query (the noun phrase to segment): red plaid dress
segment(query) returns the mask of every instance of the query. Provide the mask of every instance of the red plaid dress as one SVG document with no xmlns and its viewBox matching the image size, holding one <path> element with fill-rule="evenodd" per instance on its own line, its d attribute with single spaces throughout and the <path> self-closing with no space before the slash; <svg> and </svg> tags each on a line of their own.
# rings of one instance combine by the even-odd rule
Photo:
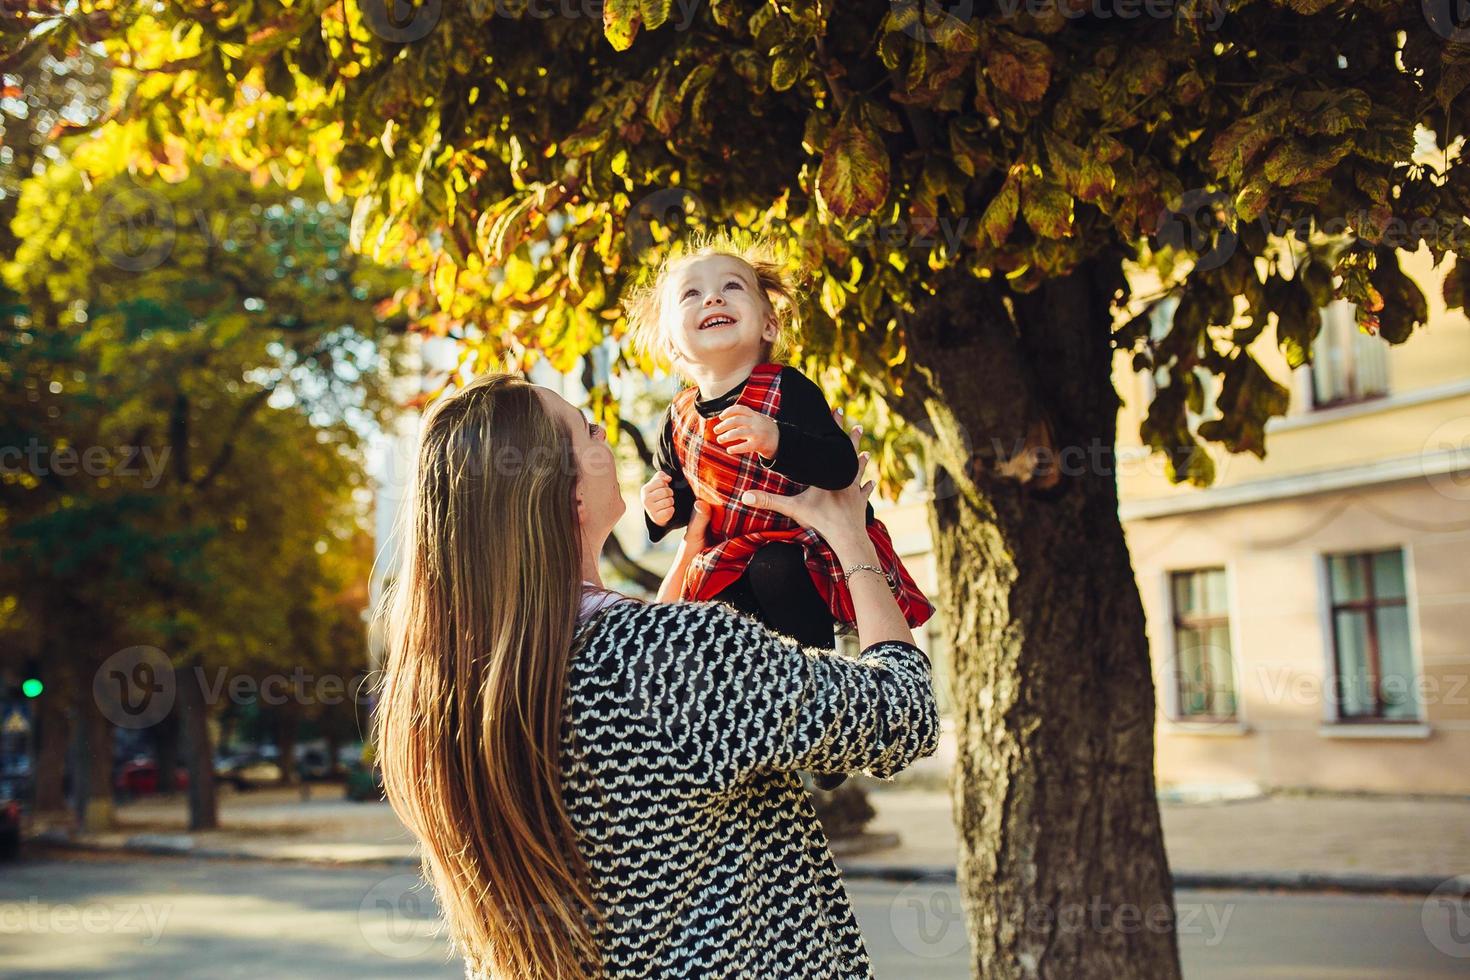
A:
<svg viewBox="0 0 1470 980">
<path fill-rule="evenodd" d="M 803 528 L 792 519 L 772 511 L 740 504 L 740 497 L 748 489 L 789 496 L 800 492 L 804 486 L 760 464 L 755 453 L 732 455 L 719 444 L 712 431 L 719 417 L 703 418 L 695 408 L 698 389 L 690 386 L 676 395 L 672 407 L 673 436 L 680 463 L 696 498 L 710 505 L 709 545 L 693 558 L 680 595 L 685 600 L 712 599 L 741 576 L 753 555 L 766 543 L 794 541 L 803 545 L 806 565 L 815 586 L 839 624 L 855 626 L 853 602 L 836 555 L 815 531 Z M 911 628 L 927 622 L 935 611 L 902 564 L 883 523 L 875 518 L 866 525 L 881 565 L 899 585 L 896 598 Z M 779 365 L 763 364 L 756 367 L 735 402 L 775 419 L 780 403 Z"/>
</svg>

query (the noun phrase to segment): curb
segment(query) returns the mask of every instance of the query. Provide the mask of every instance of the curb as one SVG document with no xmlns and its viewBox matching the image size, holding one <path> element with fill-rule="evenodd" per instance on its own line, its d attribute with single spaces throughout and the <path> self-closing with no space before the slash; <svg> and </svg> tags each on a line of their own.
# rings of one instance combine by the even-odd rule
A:
<svg viewBox="0 0 1470 980">
<path fill-rule="evenodd" d="M 1422 897 L 1437 893 L 1470 896 L 1470 875 L 1379 875 L 1360 873 L 1242 871 L 1242 872 L 1181 871 L 1173 873 L 1173 887 L 1178 890 L 1224 890 L 1314 892 L 1346 892 L 1358 894 L 1390 894 Z M 845 879 L 907 883 L 921 881 L 953 885 L 957 881 L 956 868 L 940 866 L 893 866 L 858 864 L 845 865 L 838 861 Z"/>
<path fill-rule="evenodd" d="M 189 835 L 136 835 L 119 842 L 109 842 L 78 839 L 61 832 L 47 831 L 29 838 L 29 842 L 52 848 L 100 854 L 135 854 L 151 856 L 189 857 L 210 860 L 253 861 L 283 864 L 304 864 L 346 867 L 359 866 L 389 866 L 418 868 L 422 865 L 418 857 L 406 855 L 390 856 L 337 857 L 327 854 L 317 858 L 275 855 L 247 849 L 199 847 Z"/>
<path fill-rule="evenodd" d="M 1244 871 L 1240 872 L 1178 871 L 1172 876 L 1175 890 L 1229 890 L 1406 895 L 1420 897 L 1438 893 L 1470 897 L 1470 875 L 1380 875 L 1357 873 Z M 32 842 L 55 848 L 102 854 L 136 854 L 222 860 L 337 866 L 386 866 L 420 868 L 420 860 L 413 856 L 356 857 L 344 858 L 327 855 L 316 859 L 272 855 L 244 849 L 198 847 L 189 835 L 136 835 L 117 843 L 80 840 L 58 832 L 46 832 L 30 838 Z M 852 863 L 836 860 L 845 880 L 908 883 L 921 881 L 939 884 L 955 884 L 958 878 L 954 867 Z"/>
</svg>

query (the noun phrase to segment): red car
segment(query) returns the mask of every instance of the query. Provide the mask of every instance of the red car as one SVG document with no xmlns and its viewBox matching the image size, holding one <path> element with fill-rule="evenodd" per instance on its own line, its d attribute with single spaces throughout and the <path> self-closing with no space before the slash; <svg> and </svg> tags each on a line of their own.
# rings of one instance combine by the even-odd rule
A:
<svg viewBox="0 0 1470 980">
<path fill-rule="evenodd" d="M 123 764 L 118 773 L 115 782 L 115 790 L 119 793 L 131 796 L 137 796 L 153 794 L 159 792 L 159 767 L 156 760 L 141 758 Z M 178 790 L 188 789 L 188 776 L 187 769 L 181 766 L 175 768 L 175 785 Z"/>
</svg>

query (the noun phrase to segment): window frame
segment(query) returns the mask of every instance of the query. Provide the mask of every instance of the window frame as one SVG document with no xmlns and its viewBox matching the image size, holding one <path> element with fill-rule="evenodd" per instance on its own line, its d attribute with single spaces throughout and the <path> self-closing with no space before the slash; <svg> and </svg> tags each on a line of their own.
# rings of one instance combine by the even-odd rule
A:
<svg viewBox="0 0 1470 980">
<path fill-rule="evenodd" d="M 1417 651 L 1417 639 L 1413 613 L 1410 553 L 1402 544 L 1348 551 L 1335 551 L 1322 554 L 1320 565 L 1330 681 L 1329 696 L 1326 700 L 1329 722 L 1340 725 L 1422 725 L 1425 719 L 1425 707 L 1419 694 L 1422 672 Z M 1390 718 L 1384 716 L 1383 679 L 1377 609 L 1386 607 L 1403 608 L 1405 612 L 1405 626 L 1412 676 L 1415 712 L 1412 718 Z M 1344 715 L 1342 693 L 1344 680 L 1338 624 L 1338 612 L 1345 611 L 1363 611 L 1367 618 L 1367 650 L 1373 684 L 1374 714 Z M 1333 559 L 1351 559 L 1362 562 L 1366 599 L 1339 601 L 1333 589 L 1331 564 Z M 1401 562 L 1404 585 L 1404 596 L 1384 599 L 1377 596 L 1374 586 L 1372 560 L 1376 555 L 1398 553 Z"/>
<path fill-rule="evenodd" d="M 1239 669 L 1234 626 L 1234 583 L 1229 565 L 1196 566 L 1165 570 L 1164 582 L 1169 614 L 1169 646 L 1173 677 L 1168 689 L 1166 717 L 1169 722 L 1180 726 L 1201 725 L 1243 724 L 1238 673 Z M 1186 714 L 1183 710 L 1185 699 L 1181 686 L 1182 674 L 1180 667 L 1181 652 L 1179 638 L 1181 628 L 1198 628 L 1202 625 L 1224 626 L 1229 645 L 1230 670 L 1229 677 L 1233 713 L 1228 715 L 1212 714 Z M 1218 571 L 1223 576 L 1226 593 L 1223 611 L 1207 616 L 1181 616 L 1176 597 L 1175 581 L 1177 577 Z"/>
<path fill-rule="evenodd" d="M 1383 386 L 1381 390 L 1363 391 L 1361 385 L 1358 353 L 1365 335 L 1357 324 L 1354 304 L 1347 300 L 1338 299 L 1319 309 L 1322 325 L 1314 342 L 1311 359 L 1306 367 L 1306 386 L 1311 411 L 1319 411 L 1368 402 L 1388 397 L 1391 389 L 1388 376 L 1388 352 L 1386 348 L 1382 351 L 1383 363 Z M 1322 368 L 1317 347 L 1329 331 L 1337 331 L 1340 336 L 1331 338 L 1333 343 L 1341 341 L 1351 349 L 1345 352 L 1350 360 L 1349 366 L 1345 369 L 1342 387 L 1348 392 L 1336 398 L 1321 400 L 1318 395 L 1318 371 Z M 1338 303 L 1345 304 L 1342 314 L 1347 324 L 1341 325 L 1329 317 L 1338 315 L 1331 312 Z M 1373 337 L 1380 343 L 1386 344 L 1381 338 Z"/>
</svg>

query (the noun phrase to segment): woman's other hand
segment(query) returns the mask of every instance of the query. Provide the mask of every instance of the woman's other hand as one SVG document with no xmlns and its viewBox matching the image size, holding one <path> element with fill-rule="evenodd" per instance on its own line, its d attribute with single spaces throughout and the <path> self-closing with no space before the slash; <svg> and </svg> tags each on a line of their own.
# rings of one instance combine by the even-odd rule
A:
<svg viewBox="0 0 1470 980">
<path fill-rule="evenodd" d="M 857 538 L 867 542 L 866 519 L 867 502 L 875 485 L 874 481 L 863 482 L 863 476 L 870 454 L 862 451 L 858 457 L 857 475 L 849 486 L 837 491 L 824 490 L 817 487 L 809 487 L 797 494 L 788 496 L 762 491 L 747 491 L 740 500 L 747 505 L 768 509 L 791 518 L 804 527 L 814 530 L 836 548 L 838 543 Z M 862 431 L 861 426 L 854 426 L 849 432 L 854 448 L 858 446 Z"/>
</svg>

